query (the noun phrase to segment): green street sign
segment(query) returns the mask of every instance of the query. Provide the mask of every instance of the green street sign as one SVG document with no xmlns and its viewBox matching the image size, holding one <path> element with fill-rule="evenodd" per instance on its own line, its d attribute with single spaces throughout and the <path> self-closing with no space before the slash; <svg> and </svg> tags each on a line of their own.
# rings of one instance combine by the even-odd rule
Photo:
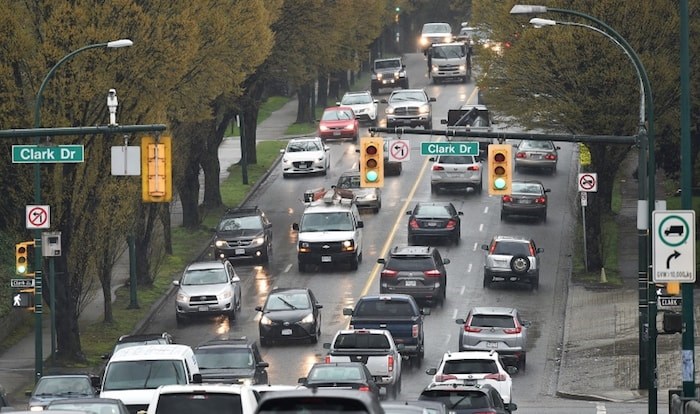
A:
<svg viewBox="0 0 700 414">
<path fill-rule="evenodd" d="M 479 146 L 478 142 L 421 142 L 421 155 L 425 155 L 429 156 L 436 155 L 479 155 Z"/>
<path fill-rule="evenodd" d="M 56 145 L 52 146 L 30 145 L 12 145 L 12 163 L 80 163 L 84 162 L 84 145 Z"/>
</svg>

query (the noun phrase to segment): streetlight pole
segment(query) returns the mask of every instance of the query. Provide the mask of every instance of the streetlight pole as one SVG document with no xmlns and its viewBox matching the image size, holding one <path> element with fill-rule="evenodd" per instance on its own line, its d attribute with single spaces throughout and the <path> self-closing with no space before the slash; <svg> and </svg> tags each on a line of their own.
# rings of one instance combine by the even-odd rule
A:
<svg viewBox="0 0 700 414">
<path fill-rule="evenodd" d="M 41 241 L 41 230 L 37 229 L 34 232 L 34 253 L 35 295 L 34 299 L 35 307 L 34 311 L 35 315 L 35 383 L 43 374 L 43 366 L 42 315 L 43 311 L 42 298 L 43 259 Z M 49 71 L 43 80 L 40 86 L 35 99 L 34 116 L 34 128 L 41 128 L 41 107 L 43 100 L 43 92 L 48 82 L 53 76 L 58 67 L 76 55 L 86 50 L 97 48 L 116 48 L 127 47 L 133 45 L 132 41 L 128 39 L 120 39 L 115 41 L 93 44 L 84 46 L 62 57 Z M 41 176 L 40 163 L 35 163 L 33 168 L 34 176 L 34 205 L 41 205 Z M 40 144 L 41 136 L 35 136 L 35 144 Z M 50 293 L 55 296 L 55 291 Z M 55 308 L 51 310 L 55 313 Z"/>
<path fill-rule="evenodd" d="M 639 78 L 641 87 L 640 108 L 638 175 L 639 182 L 638 197 L 638 280 L 639 302 L 639 387 L 649 389 L 648 409 L 650 413 L 656 413 L 657 397 L 656 364 L 656 315 L 657 311 L 655 286 L 649 276 L 651 269 L 651 247 L 649 229 L 655 205 L 655 154 L 654 115 L 652 91 L 648 76 L 638 55 L 625 39 L 611 27 L 595 17 L 573 10 L 527 5 L 516 5 L 511 9 L 510 14 L 529 14 L 553 12 L 575 16 L 592 22 L 601 28 L 573 22 L 553 22 L 559 24 L 589 28 L 606 36 L 622 49 L 632 62 Z M 547 19 L 533 19 L 537 22 L 551 25 Z M 645 108 L 647 114 L 646 123 L 644 118 Z"/>
</svg>

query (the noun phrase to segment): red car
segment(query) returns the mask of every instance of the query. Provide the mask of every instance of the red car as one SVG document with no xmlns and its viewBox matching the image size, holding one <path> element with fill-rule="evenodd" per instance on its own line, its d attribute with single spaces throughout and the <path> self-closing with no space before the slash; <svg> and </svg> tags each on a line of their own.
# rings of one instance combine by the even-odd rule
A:
<svg viewBox="0 0 700 414">
<path fill-rule="evenodd" d="M 337 139 L 350 138 L 354 141 L 357 141 L 359 137 L 359 123 L 355 116 L 354 111 L 349 106 L 335 106 L 326 108 L 319 123 L 318 132 L 318 136 L 324 139 Z"/>
</svg>

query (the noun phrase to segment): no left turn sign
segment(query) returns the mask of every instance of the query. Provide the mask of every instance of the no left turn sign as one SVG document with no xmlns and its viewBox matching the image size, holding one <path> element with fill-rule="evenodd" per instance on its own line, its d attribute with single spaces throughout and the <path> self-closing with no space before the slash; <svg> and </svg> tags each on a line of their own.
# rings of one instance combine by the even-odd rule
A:
<svg viewBox="0 0 700 414">
<path fill-rule="evenodd" d="M 582 192 L 597 192 L 597 173 L 578 173 L 578 190 Z"/>
<path fill-rule="evenodd" d="M 404 140 L 397 139 L 389 141 L 389 161 L 398 162 L 408 161 L 410 158 L 410 153 L 409 140 Z"/>
<path fill-rule="evenodd" d="M 50 228 L 50 206 L 46 205 L 26 205 L 26 229 L 46 229 Z"/>
</svg>

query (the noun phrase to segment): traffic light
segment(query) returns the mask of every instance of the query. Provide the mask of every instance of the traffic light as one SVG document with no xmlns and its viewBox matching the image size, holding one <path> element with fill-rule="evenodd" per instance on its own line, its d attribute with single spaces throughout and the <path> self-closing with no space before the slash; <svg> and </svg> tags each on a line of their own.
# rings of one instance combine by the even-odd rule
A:
<svg viewBox="0 0 700 414">
<path fill-rule="evenodd" d="M 30 264 L 30 251 L 34 249 L 35 241 L 25 241 L 27 242 L 16 243 L 16 274 L 24 276 L 30 276 L 34 274 L 29 272 Z"/>
<path fill-rule="evenodd" d="M 509 144 L 490 144 L 488 147 L 488 167 L 489 171 L 488 178 L 488 189 L 489 195 L 507 195 L 511 193 L 512 173 L 512 146 Z"/>
<path fill-rule="evenodd" d="M 361 139 L 360 162 L 360 177 L 361 179 L 360 186 L 366 188 L 382 187 L 384 178 L 383 163 L 384 163 L 383 148 L 384 143 L 382 137 L 369 137 Z"/>
<path fill-rule="evenodd" d="M 172 172 L 171 149 L 171 137 L 162 137 L 157 140 L 151 137 L 143 137 L 141 141 L 142 173 L 142 200 L 145 202 L 170 202 L 172 199 Z"/>
<path fill-rule="evenodd" d="M 669 282 L 667 283 L 666 284 L 666 292 L 668 295 L 672 295 L 676 296 L 680 295 L 680 283 L 678 282 Z"/>
</svg>

